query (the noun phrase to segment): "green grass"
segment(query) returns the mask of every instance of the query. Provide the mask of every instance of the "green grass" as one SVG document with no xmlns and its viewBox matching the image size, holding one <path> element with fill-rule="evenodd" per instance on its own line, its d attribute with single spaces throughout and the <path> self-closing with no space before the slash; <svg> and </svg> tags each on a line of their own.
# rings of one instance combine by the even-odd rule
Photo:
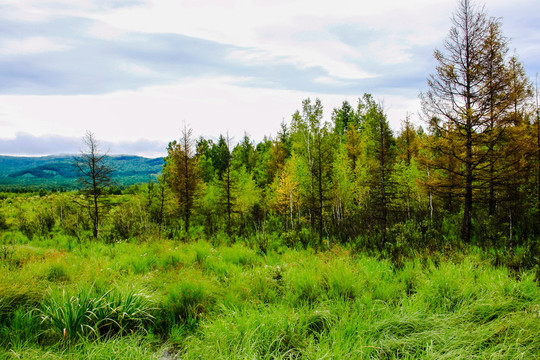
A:
<svg viewBox="0 0 540 360">
<path fill-rule="evenodd" d="M 406 260 L 397 268 L 389 261 L 335 247 L 325 253 L 281 248 L 279 253 L 271 251 L 266 254 L 240 243 L 216 247 L 205 241 L 182 243 L 167 240 L 139 242 L 119 242 L 112 245 L 89 241 L 79 243 L 64 234 L 47 239 L 16 237 L 9 243 L 10 255 L 0 261 L 0 358 L 17 359 L 154 359 L 165 358 L 200 359 L 530 359 L 540 357 L 540 290 L 533 273 L 514 273 L 503 267 L 494 267 L 485 262 L 480 253 L 456 254 L 450 258 Z"/>
</svg>

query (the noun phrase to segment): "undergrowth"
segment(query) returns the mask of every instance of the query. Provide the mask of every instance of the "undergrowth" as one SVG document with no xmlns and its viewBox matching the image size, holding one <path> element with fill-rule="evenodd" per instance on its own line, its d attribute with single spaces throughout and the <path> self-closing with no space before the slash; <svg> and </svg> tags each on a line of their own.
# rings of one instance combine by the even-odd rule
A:
<svg viewBox="0 0 540 360">
<path fill-rule="evenodd" d="M 517 273 L 506 267 L 495 267 L 479 252 L 402 260 L 398 266 L 392 261 L 350 251 L 338 246 L 322 253 L 310 249 L 267 251 L 241 244 L 215 246 L 203 241 L 184 243 L 166 240 L 158 242 L 118 242 L 113 245 L 90 242 L 68 247 L 69 239 L 62 238 L 44 241 L 14 242 L 10 244 L 11 255 L 0 262 L 0 358 L 105 359 L 301 359 L 418 359 L 497 358 L 528 359 L 540 357 L 540 292 L 534 271 Z"/>
</svg>

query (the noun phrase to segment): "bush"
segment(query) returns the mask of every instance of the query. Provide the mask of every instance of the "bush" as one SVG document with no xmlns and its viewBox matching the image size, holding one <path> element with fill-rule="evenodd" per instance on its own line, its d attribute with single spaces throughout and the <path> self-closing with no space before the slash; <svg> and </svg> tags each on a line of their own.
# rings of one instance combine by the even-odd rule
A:
<svg viewBox="0 0 540 360">
<path fill-rule="evenodd" d="M 41 210 L 37 213 L 37 217 L 36 221 L 39 228 L 39 231 L 41 235 L 45 235 L 49 234 L 52 230 L 55 224 L 55 220 L 54 215 L 52 211 L 45 210 Z"/>
<path fill-rule="evenodd" d="M 5 214 L 2 212 L 0 212 L 0 230 L 5 230 L 9 228 Z"/>
<path fill-rule="evenodd" d="M 35 234 L 39 233 L 39 224 L 38 224 L 32 219 L 27 216 L 24 211 L 20 211 L 18 215 L 18 227 L 21 232 L 29 239 L 32 239 Z"/>
<path fill-rule="evenodd" d="M 122 240 L 131 238 L 140 234 L 141 232 L 141 221 L 137 217 L 137 213 L 133 208 L 133 204 L 125 204 L 115 208 L 110 212 L 110 216 L 112 223 L 112 228 L 111 230 L 114 238 Z"/>
</svg>

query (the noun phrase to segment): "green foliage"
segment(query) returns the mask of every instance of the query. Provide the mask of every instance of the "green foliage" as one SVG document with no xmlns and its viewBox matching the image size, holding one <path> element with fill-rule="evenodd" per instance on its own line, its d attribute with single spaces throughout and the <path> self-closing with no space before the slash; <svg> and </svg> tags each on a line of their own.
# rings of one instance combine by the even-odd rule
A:
<svg viewBox="0 0 540 360">
<path fill-rule="evenodd" d="M 45 190 L 59 189 L 59 188 L 72 190 L 77 188 L 77 175 L 72 163 L 72 156 L 19 157 L 5 156 L 0 156 L 0 188 L 8 189 L 41 188 Z M 120 186 L 129 186 L 136 183 L 146 182 L 160 173 L 163 165 L 163 158 L 158 158 L 152 159 L 135 156 L 111 156 L 110 159 L 111 166 L 115 169 L 114 178 L 115 183 Z"/>
<path fill-rule="evenodd" d="M 6 217 L 4 213 L 0 211 L 0 230 L 5 230 L 9 228 Z"/>
<path fill-rule="evenodd" d="M 39 225 L 35 220 L 30 218 L 25 212 L 21 211 L 18 216 L 18 227 L 21 232 L 29 239 L 32 239 L 34 235 L 35 234 L 39 232 Z"/>
<path fill-rule="evenodd" d="M 116 239 L 122 240 L 129 239 L 134 236 L 141 234 L 143 222 L 141 220 L 140 210 L 132 204 L 127 203 L 118 206 L 111 210 L 110 215 L 112 223 L 112 229 L 111 227 L 112 236 Z"/>
</svg>

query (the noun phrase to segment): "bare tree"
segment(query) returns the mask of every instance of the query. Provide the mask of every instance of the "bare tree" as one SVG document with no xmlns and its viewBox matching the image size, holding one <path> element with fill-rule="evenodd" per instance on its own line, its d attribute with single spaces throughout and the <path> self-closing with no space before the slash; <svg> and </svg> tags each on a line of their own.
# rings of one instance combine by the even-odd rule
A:
<svg viewBox="0 0 540 360">
<path fill-rule="evenodd" d="M 100 208 L 99 199 L 104 193 L 104 189 L 112 184 L 112 178 L 113 168 L 107 163 L 107 153 L 102 153 L 97 140 L 92 132 L 87 131 L 83 139 L 84 147 L 79 156 L 74 157 L 74 165 L 78 172 L 79 176 L 78 180 L 85 195 L 90 201 L 91 205 L 91 209 L 90 213 L 93 221 L 93 237 L 97 238 L 98 234 L 100 217 Z"/>
</svg>

